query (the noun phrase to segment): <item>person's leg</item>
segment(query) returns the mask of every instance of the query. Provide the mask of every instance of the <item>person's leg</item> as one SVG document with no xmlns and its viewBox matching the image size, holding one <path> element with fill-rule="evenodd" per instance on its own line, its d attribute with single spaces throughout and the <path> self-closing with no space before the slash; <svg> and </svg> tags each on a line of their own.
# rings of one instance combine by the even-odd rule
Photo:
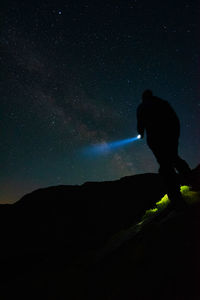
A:
<svg viewBox="0 0 200 300">
<path fill-rule="evenodd" d="M 162 178 L 167 190 L 167 194 L 171 202 L 171 205 L 177 210 L 184 208 L 186 204 L 185 203 L 182 197 L 181 191 L 180 190 L 180 186 L 179 177 L 175 170 L 175 164 L 177 149 L 175 146 L 171 148 L 171 145 L 164 143 L 163 144 L 157 145 L 153 147 L 151 144 L 151 149 L 155 156 L 160 166 L 159 173 Z"/>
<path fill-rule="evenodd" d="M 179 182 L 178 177 L 173 167 L 172 163 L 170 164 L 169 160 L 167 164 L 165 162 L 160 164 L 160 167 L 159 172 L 161 176 L 162 177 L 167 189 L 167 194 L 171 202 L 172 207 L 176 210 L 180 210 L 184 208 L 185 208 L 185 203 L 182 197 L 181 191 L 180 190 L 180 186 Z"/>
<path fill-rule="evenodd" d="M 187 162 L 177 155 L 175 163 L 175 167 L 179 174 L 183 176 L 186 179 L 190 176 L 191 172 L 191 170 L 188 164 L 187 163 Z"/>
</svg>

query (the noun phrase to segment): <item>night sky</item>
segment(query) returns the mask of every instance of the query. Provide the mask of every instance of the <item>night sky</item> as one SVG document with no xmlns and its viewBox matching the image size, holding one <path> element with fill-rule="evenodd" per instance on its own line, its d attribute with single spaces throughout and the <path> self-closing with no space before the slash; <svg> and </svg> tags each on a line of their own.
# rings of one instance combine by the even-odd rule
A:
<svg viewBox="0 0 200 300">
<path fill-rule="evenodd" d="M 80 0 L 62 1 L 50 1 L 42 0 L 18 1 L 1 1 L 0 8 L 0 78 L 0 203 L 15 202 L 26 193 L 41 187 L 64 184 L 81 184 L 87 181 L 96 181 L 115 180 L 124 176 L 157 171 L 158 167 L 156 160 L 146 144 L 145 140 L 135 142 L 102 155 L 85 155 L 83 149 L 90 145 L 101 142 L 108 142 L 136 136 L 136 110 L 141 100 L 141 95 L 144 89 L 152 89 L 155 95 L 169 101 L 176 111 L 181 121 L 180 155 L 194 168 L 200 163 L 199 115 L 200 109 L 199 84 L 200 65 L 199 38 L 200 26 L 199 22 L 200 10 L 199 1 L 172 0 L 164 1 L 137 0 L 89 1 Z"/>
</svg>

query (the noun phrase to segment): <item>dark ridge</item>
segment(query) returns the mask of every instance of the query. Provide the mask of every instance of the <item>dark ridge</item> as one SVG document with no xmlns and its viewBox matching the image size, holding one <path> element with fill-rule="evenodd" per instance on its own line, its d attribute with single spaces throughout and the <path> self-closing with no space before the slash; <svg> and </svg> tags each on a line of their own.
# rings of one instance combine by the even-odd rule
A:
<svg viewBox="0 0 200 300">
<path fill-rule="evenodd" d="M 91 258 L 114 236 L 123 230 L 127 230 L 140 219 L 147 209 L 151 208 L 167 192 L 159 174 L 144 174 L 124 177 L 118 180 L 101 182 L 87 182 L 82 185 L 66 186 L 65 185 L 49 187 L 37 190 L 24 196 L 14 204 L 0 206 L 1 243 L 0 253 L 1 275 L 0 274 L 2 299 L 12 299 L 17 295 L 26 298 L 28 293 L 30 297 L 48 299 L 63 299 L 62 297 L 73 299 L 152 299 L 157 290 L 152 287 L 157 279 L 160 285 L 157 299 L 168 299 L 161 293 L 166 285 L 159 279 L 161 278 L 169 284 L 172 279 L 169 274 L 174 278 L 175 274 L 183 280 L 181 260 L 177 258 L 177 251 L 182 251 L 181 257 L 183 265 L 190 266 L 185 254 L 192 256 L 192 251 L 198 247 L 200 209 L 198 205 L 186 216 L 178 217 L 161 227 L 156 227 L 149 225 L 139 237 L 130 240 L 113 253 L 93 266 Z M 200 165 L 192 171 L 192 179 L 196 190 L 199 190 Z M 140 287 L 142 298 L 137 298 Z M 170 293 L 166 293 L 169 299 L 173 299 Z M 194 257 L 191 257 L 192 266 L 194 266 Z M 164 270 L 159 266 L 164 262 Z M 170 256 L 164 261 L 163 256 Z M 181 297 L 179 299 L 193 299 Z M 183 181 L 183 185 L 189 183 Z M 173 284 L 177 282 L 173 278 Z M 49 293 L 48 298 L 45 293 Z"/>
</svg>

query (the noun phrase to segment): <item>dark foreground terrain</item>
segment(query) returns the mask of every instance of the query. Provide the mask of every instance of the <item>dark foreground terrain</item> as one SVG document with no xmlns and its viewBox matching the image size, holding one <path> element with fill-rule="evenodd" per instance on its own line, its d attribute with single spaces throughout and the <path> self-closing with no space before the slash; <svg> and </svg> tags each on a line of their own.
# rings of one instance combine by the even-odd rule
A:
<svg viewBox="0 0 200 300">
<path fill-rule="evenodd" d="M 184 213 L 178 214 L 162 223 L 151 222 L 140 232 L 135 236 L 126 240 L 114 249 L 102 250 L 118 235 L 123 232 L 129 232 L 131 226 L 140 221 L 146 210 L 152 208 L 155 204 L 167 192 L 158 174 L 142 174 L 123 178 L 117 181 L 94 183 L 86 183 L 80 186 L 63 186 L 51 187 L 35 191 L 25 196 L 14 204 L 0 206 L 1 239 L 0 256 L 0 299 L 103 299 L 200 299 L 200 290 L 199 286 L 200 270 L 200 202 L 192 203 Z M 197 194 L 199 184 L 200 172 L 198 167 L 193 172 L 194 185 Z"/>
</svg>

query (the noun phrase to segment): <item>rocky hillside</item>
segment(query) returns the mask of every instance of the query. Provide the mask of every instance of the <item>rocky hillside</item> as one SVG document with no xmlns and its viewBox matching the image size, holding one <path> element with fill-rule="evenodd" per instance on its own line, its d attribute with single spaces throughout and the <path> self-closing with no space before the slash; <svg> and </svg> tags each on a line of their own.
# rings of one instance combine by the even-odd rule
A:
<svg viewBox="0 0 200 300">
<path fill-rule="evenodd" d="M 108 182 L 94 182 L 86 183 L 80 186 L 57 186 L 38 190 L 26 195 L 13 205 L 0 205 L 1 239 L 0 258 L 1 270 L 0 299 L 12 299 L 17 296 L 27 299 L 102 299 L 200 299 L 200 293 L 198 287 L 199 270 L 200 230 L 199 180 L 200 169 L 198 166 L 192 173 L 193 186 L 194 190 L 187 194 L 188 210 L 162 222 L 151 222 L 146 226 L 135 236 L 131 235 L 133 225 L 139 223 L 146 210 L 154 207 L 166 192 L 164 185 L 158 174 L 145 174 L 126 177 L 119 180 Z M 113 243 L 118 239 L 122 241 L 112 248 Z"/>
</svg>

